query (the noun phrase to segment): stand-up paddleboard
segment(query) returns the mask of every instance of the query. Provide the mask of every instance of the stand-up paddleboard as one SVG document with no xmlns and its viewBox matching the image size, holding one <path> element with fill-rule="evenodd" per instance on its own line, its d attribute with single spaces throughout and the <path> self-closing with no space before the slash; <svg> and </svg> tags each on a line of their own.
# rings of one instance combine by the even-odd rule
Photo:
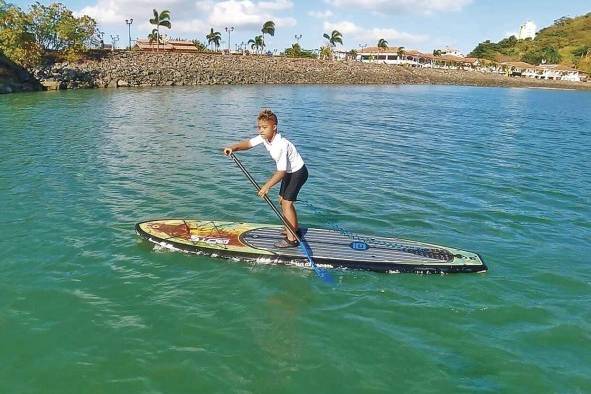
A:
<svg viewBox="0 0 591 394">
<path fill-rule="evenodd" d="M 396 238 L 364 236 L 358 235 L 351 237 L 334 230 L 310 228 L 301 228 L 303 237 L 316 264 L 322 266 L 368 270 L 386 272 L 446 273 L 487 271 L 487 267 L 478 254 L 448 247 Z M 168 248 L 192 253 L 229 258 L 239 258 L 251 261 L 262 261 L 281 264 L 306 265 L 306 256 L 300 248 L 276 248 L 272 245 L 284 237 L 281 233 L 283 226 L 228 222 L 174 219 L 139 222 L 135 228 L 140 236 L 155 244 Z"/>
</svg>

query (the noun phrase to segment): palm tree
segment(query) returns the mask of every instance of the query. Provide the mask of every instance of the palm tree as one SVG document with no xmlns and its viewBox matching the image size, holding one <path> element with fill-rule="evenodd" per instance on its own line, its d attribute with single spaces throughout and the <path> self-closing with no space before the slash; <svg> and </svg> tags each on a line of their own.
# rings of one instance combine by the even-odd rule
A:
<svg viewBox="0 0 591 394">
<path fill-rule="evenodd" d="M 330 36 L 326 33 L 323 34 L 323 37 L 327 39 L 332 47 L 336 47 L 337 42 L 338 43 L 343 44 L 342 38 L 342 34 L 336 30 L 333 30 Z"/>
<path fill-rule="evenodd" d="M 154 18 L 149 20 L 150 24 L 156 25 L 157 39 L 157 49 L 158 51 L 160 40 L 159 27 L 162 26 L 166 27 L 170 29 L 171 28 L 170 15 L 170 11 L 165 10 L 160 13 L 158 13 L 156 9 L 153 9 Z"/>
<path fill-rule="evenodd" d="M 275 25 L 273 21 L 268 21 L 264 23 L 262 29 L 261 28 L 262 35 L 263 45 L 264 43 L 264 35 L 267 34 L 268 34 L 273 37 L 275 32 Z M 263 47 L 265 46 L 264 44 Z"/>
<path fill-rule="evenodd" d="M 208 45 L 214 44 L 217 52 L 217 50 L 220 45 L 221 37 L 221 33 L 219 32 L 214 32 L 213 28 L 212 27 L 210 33 L 206 35 L 206 37 L 208 41 Z"/>
<path fill-rule="evenodd" d="M 247 44 L 251 44 L 251 49 L 255 49 L 258 54 L 260 48 L 262 50 L 266 46 L 264 42 L 263 37 L 262 35 L 259 35 L 254 38 L 255 39 L 250 39 Z"/>
<path fill-rule="evenodd" d="M 150 44 L 152 44 L 155 42 L 161 41 L 159 39 L 159 38 L 158 34 L 157 29 L 153 29 L 152 32 L 153 33 L 148 34 L 147 38 L 148 38 Z"/>
<path fill-rule="evenodd" d="M 320 59 L 328 59 L 332 58 L 333 54 L 333 52 L 330 46 L 324 46 L 320 48 L 319 55 Z"/>
<path fill-rule="evenodd" d="M 378 41 L 377 46 L 378 48 L 382 48 L 384 49 L 388 48 L 388 42 L 384 39 L 383 38 Z"/>
<path fill-rule="evenodd" d="M 402 60 L 402 58 L 405 54 L 405 48 L 403 47 L 399 47 L 397 53 L 399 59 Z"/>
</svg>

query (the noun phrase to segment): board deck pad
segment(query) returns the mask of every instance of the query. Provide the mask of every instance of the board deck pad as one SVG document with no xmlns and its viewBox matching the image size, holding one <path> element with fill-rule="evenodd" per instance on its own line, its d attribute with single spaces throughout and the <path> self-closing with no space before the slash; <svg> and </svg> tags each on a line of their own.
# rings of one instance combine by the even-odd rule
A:
<svg viewBox="0 0 591 394">
<path fill-rule="evenodd" d="M 327 267 L 360 269 L 384 272 L 448 273 L 455 272 L 480 272 L 488 269 L 478 254 L 453 248 L 396 238 L 345 234 L 335 230 L 302 227 L 303 238 L 316 264 Z M 155 244 L 173 249 L 194 253 L 230 258 L 236 257 L 248 260 L 257 260 L 266 259 L 273 263 L 302 265 L 306 263 L 306 257 L 300 247 L 284 248 L 276 248 L 273 244 L 284 237 L 281 233 L 283 226 L 245 223 L 180 219 L 164 219 L 141 222 L 136 225 L 136 232 L 142 237 Z"/>
</svg>

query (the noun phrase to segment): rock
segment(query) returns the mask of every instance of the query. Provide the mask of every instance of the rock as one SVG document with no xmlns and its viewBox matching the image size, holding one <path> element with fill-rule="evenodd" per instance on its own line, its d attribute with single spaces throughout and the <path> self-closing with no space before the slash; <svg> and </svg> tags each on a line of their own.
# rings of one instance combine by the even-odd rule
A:
<svg viewBox="0 0 591 394">
<path fill-rule="evenodd" d="M 61 82 L 53 79 L 46 79 L 41 81 L 41 85 L 43 86 L 44 90 L 59 90 L 60 88 Z"/>
<path fill-rule="evenodd" d="M 129 86 L 129 83 L 127 81 L 123 80 L 118 80 L 117 83 L 117 87 L 125 87 Z"/>
</svg>

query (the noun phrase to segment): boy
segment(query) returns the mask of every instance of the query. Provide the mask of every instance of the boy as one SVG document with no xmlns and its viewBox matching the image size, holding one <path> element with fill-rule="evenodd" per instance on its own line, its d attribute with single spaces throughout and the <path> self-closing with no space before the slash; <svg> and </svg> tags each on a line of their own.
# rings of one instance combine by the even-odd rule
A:
<svg viewBox="0 0 591 394">
<path fill-rule="evenodd" d="M 260 112 L 257 118 L 257 126 L 259 135 L 249 140 L 245 140 L 224 149 L 224 154 L 229 155 L 234 152 L 242 150 L 247 150 L 262 143 L 276 162 L 277 171 L 272 176 L 261 188 L 258 195 L 264 197 L 274 185 L 281 181 L 279 196 L 279 201 L 282 208 L 283 215 L 299 235 L 298 221 L 294 203 L 301 188 L 308 178 L 308 172 L 304 162 L 293 144 L 282 136 L 277 129 L 278 122 L 277 117 L 271 110 L 267 109 Z M 286 237 L 273 245 L 279 248 L 296 247 L 299 243 L 291 231 L 285 229 Z"/>
</svg>

